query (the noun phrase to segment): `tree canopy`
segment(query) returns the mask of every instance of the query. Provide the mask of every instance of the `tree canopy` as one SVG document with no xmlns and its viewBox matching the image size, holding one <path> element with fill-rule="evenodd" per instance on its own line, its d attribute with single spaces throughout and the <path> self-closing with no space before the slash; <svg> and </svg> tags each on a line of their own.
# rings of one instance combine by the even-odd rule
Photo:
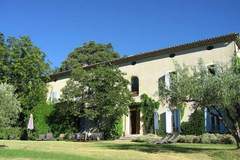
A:
<svg viewBox="0 0 240 160">
<path fill-rule="evenodd" d="M 114 59 L 119 58 L 119 54 L 113 50 L 113 48 L 111 44 L 100 44 L 93 41 L 91 41 L 86 43 L 85 43 L 80 47 L 74 49 L 74 51 L 69 54 L 67 58 L 62 64 L 60 68 L 61 71 L 65 70 L 69 70 L 72 69 L 80 64 L 82 66 L 84 66 L 93 64 L 105 61 L 113 60 Z"/>
<path fill-rule="evenodd" d="M 2 33 L 0 36 L 0 82 L 5 82 L 12 85 L 16 88 L 15 93 L 17 94 L 23 110 L 22 115 L 23 121 L 21 119 L 20 124 L 25 121 L 27 116 L 28 116 L 31 109 L 41 102 L 46 101 L 46 91 L 47 93 L 46 81 L 48 76 L 49 68 L 49 63 L 45 61 L 45 54 L 37 47 L 33 44 L 29 37 L 24 36 L 19 38 L 10 37 L 5 39 Z"/>
<path fill-rule="evenodd" d="M 206 66 L 201 60 L 198 66 L 193 67 L 181 66 L 178 64 L 176 64 L 176 73 L 171 79 L 171 83 L 170 88 L 166 88 L 164 83 L 160 82 L 159 89 L 159 94 L 162 102 L 167 102 L 173 104 L 169 106 L 178 106 L 179 104 L 192 102 L 194 108 L 203 108 L 207 107 L 211 111 L 217 112 L 217 115 L 224 124 L 229 131 L 235 138 L 237 142 L 238 148 L 240 141 L 240 96 L 240 75 L 236 67 L 235 62 L 239 60 L 235 57 L 233 62 L 231 66 L 216 65 Z"/>
<path fill-rule="evenodd" d="M 12 85 L 4 84 L 6 83 L 1 83 L 0 86 L 0 128 L 9 127 L 15 125 L 18 118 L 18 116 L 21 110 L 20 106 L 20 102 L 17 100 L 17 96 L 14 93 L 15 90 L 13 86 Z"/>
<path fill-rule="evenodd" d="M 126 113 L 127 115 L 128 107 L 132 101 L 131 94 L 127 87 L 129 83 L 126 79 L 124 79 L 123 74 L 119 69 L 113 66 L 96 66 L 98 67 L 86 70 L 80 67 L 75 68 L 72 73 L 71 79 L 67 83 L 67 84 L 62 91 L 63 92 L 61 102 L 66 103 L 71 112 L 72 116 L 79 117 L 79 118 L 84 117 L 88 119 L 93 120 L 99 131 L 104 132 L 106 137 L 110 137 L 113 135 L 108 135 L 116 122 Z"/>
</svg>

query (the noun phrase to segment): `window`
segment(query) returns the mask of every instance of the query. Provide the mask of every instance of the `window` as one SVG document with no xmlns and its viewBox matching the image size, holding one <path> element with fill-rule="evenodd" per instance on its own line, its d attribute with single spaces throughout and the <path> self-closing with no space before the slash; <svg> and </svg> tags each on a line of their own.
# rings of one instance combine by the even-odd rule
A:
<svg viewBox="0 0 240 160">
<path fill-rule="evenodd" d="M 173 54 L 170 54 L 169 57 L 171 58 L 175 57 L 175 56 L 174 52 Z"/>
<path fill-rule="evenodd" d="M 158 79 L 158 87 L 159 91 L 164 88 L 161 88 L 166 85 L 165 80 L 165 75 L 161 77 Z"/>
<path fill-rule="evenodd" d="M 49 101 L 53 103 L 57 103 L 59 99 L 60 96 L 59 96 L 58 92 L 54 91 L 51 91 L 49 99 Z"/>
<path fill-rule="evenodd" d="M 214 49 L 214 46 L 211 45 L 206 47 L 207 50 L 210 50 Z"/>
<path fill-rule="evenodd" d="M 218 117 L 214 115 L 212 115 L 211 118 L 211 132 L 216 133 L 218 133 L 220 129 L 220 121 Z"/>
<path fill-rule="evenodd" d="M 170 72 L 164 75 L 158 79 L 159 89 L 162 89 L 159 87 L 163 86 L 159 84 L 164 84 L 166 89 L 170 89 L 171 81 L 171 79 L 173 79 L 175 75 L 176 77 L 176 72 Z"/>
<path fill-rule="evenodd" d="M 137 96 L 139 93 L 139 80 L 137 76 L 133 76 L 131 79 L 131 91 L 133 95 L 133 96 Z"/>
<path fill-rule="evenodd" d="M 132 65 L 135 65 L 136 63 L 136 61 L 131 62 Z"/>
</svg>

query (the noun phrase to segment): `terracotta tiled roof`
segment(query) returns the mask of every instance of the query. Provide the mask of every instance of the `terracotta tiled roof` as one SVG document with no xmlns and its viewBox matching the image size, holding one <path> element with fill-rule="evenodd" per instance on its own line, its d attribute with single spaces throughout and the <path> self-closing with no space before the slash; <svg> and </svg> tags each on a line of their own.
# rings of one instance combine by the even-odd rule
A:
<svg viewBox="0 0 240 160">
<path fill-rule="evenodd" d="M 118 65 L 134 61 L 140 60 L 145 58 L 154 57 L 158 56 L 162 54 L 173 53 L 179 52 L 185 50 L 191 49 L 204 46 L 212 45 L 217 43 L 226 42 L 236 41 L 239 36 L 239 34 L 237 33 L 230 33 L 230 34 L 219 36 L 207 39 L 195 41 L 189 43 L 178 45 L 160 49 L 148 52 L 145 52 L 131 56 L 121 58 L 110 61 L 100 63 L 87 66 L 83 67 L 86 68 L 90 68 L 95 66 L 99 64 L 103 64 L 108 63 Z M 50 76 L 52 80 L 57 78 L 59 77 L 68 76 L 71 72 L 71 70 L 67 70 L 69 71 L 65 71 L 54 74 Z"/>
</svg>

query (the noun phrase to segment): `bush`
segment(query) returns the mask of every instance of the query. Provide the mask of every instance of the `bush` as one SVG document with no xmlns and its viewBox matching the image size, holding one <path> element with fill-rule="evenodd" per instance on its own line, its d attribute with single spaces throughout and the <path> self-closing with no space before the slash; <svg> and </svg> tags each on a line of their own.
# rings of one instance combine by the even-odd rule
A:
<svg viewBox="0 0 240 160">
<path fill-rule="evenodd" d="M 0 128 L 0 139 L 11 140 L 19 140 L 21 135 L 21 130 L 18 128 Z"/>
<path fill-rule="evenodd" d="M 116 139 L 121 137 L 123 133 L 123 123 L 122 119 L 118 120 L 114 125 L 114 127 L 112 131 L 113 138 Z"/>
<path fill-rule="evenodd" d="M 13 94 L 15 93 L 15 88 L 11 85 L 9 85 L 5 83 L 0 83 L 0 126 L 1 128 L 13 126 L 15 125 L 18 119 L 18 116 L 21 111 L 20 104 L 20 103 L 17 98 L 17 95 Z"/>
<path fill-rule="evenodd" d="M 121 137 L 123 133 L 123 122 L 121 117 L 120 119 L 116 120 L 112 127 L 110 126 L 107 130 L 103 131 L 104 133 L 104 138 L 107 139 L 117 139 Z"/>
<path fill-rule="evenodd" d="M 193 143 L 194 136 L 192 135 L 186 135 L 185 139 L 185 143 Z"/>
<path fill-rule="evenodd" d="M 153 134 L 146 134 L 148 135 L 143 135 L 135 138 L 131 141 L 134 142 L 141 142 L 154 143 L 156 141 L 158 141 L 162 138 L 158 136 Z"/>
<path fill-rule="evenodd" d="M 201 137 L 199 136 L 194 136 L 193 141 L 193 143 L 201 143 Z"/>
<path fill-rule="evenodd" d="M 35 131 L 37 135 L 41 134 L 45 134 L 51 131 L 50 127 L 48 123 L 48 118 L 53 111 L 53 106 L 54 108 L 53 104 L 42 103 L 40 104 L 33 109 L 33 117 L 34 121 Z"/>
<path fill-rule="evenodd" d="M 53 105 L 53 109 L 47 119 L 50 129 L 54 136 L 54 137 L 58 137 L 60 134 L 65 133 L 77 133 L 79 128 L 80 128 L 80 122 L 79 118 L 75 117 L 70 114 L 69 113 L 70 108 L 66 107 L 66 103 L 59 103 Z"/>
<path fill-rule="evenodd" d="M 64 135 L 63 139 L 66 140 L 74 140 L 74 136 L 75 138 L 74 133 L 68 133 L 64 134 Z"/>
<path fill-rule="evenodd" d="M 236 143 L 234 138 L 232 138 L 234 137 L 228 134 L 211 134 L 207 133 L 199 136 L 191 135 L 179 135 L 177 141 L 177 142 L 182 143 L 197 143 L 214 144 L 234 144 Z"/>
<path fill-rule="evenodd" d="M 216 136 L 218 140 L 217 144 L 218 143 L 223 144 L 235 144 L 236 142 L 233 136 L 232 136 L 228 134 L 223 134 L 225 135 L 221 134 L 216 134 Z"/>
<path fill-rule="evenodd" d="M 182 134 L 187 135 L 200 135 L 204 133 L 205 132 L 204 123 L 204 112 L 201 110 L 195 110 L 191 115 L 188 122 L 182 122 L 181 125 L 181 130 Z"/>
<path fill-rule="evenodd" d="M 185 138 L 187 136 L 183 135 L 179 135 L 177 138 L 177 142 L 180 143 L 186 143 Z"/>
<path fill-rule="evenodd" d="M 206 133 L 202 135 L 201 136 L 201 143 L 210 144 L 212 143 L 215 144 L 218 142 L 217 136 L 213 134 Z"/>
<path fill-rule="evenodd" d="M 199 136 L 191 135 L 180 135 L 177 140 L 177 142 L 182 143 L 200 143 L 201 140 Z"/>
</svg>

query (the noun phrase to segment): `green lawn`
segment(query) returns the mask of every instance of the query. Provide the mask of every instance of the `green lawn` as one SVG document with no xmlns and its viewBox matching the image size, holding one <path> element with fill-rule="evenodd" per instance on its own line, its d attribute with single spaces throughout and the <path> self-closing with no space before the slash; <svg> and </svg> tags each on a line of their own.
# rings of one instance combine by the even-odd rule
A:
<svg viewBox="0 0 240 160">
<path fill-rule="evenodd" d="M 240 150 L 236 150 L 234 145 L 196 144 L 181 144 L 159 145 L 155 145 L 143 143 L 138 143 L 126 141 L 112 141 L 90 142 L 72 142 L 54 141 L 50 142 L 36 141 L 7 141 L 3 140 L 5 141 L 0 141 L 0 160 L 6 160 L 10 159 L 19 160 L 74 160 L 108 160 L 112 159 L 117 160 L 145 160 L 149 159 L 160 160 L 211 160 L 209 159 L 218 160 L 240 160 Z"/>
</svg>

